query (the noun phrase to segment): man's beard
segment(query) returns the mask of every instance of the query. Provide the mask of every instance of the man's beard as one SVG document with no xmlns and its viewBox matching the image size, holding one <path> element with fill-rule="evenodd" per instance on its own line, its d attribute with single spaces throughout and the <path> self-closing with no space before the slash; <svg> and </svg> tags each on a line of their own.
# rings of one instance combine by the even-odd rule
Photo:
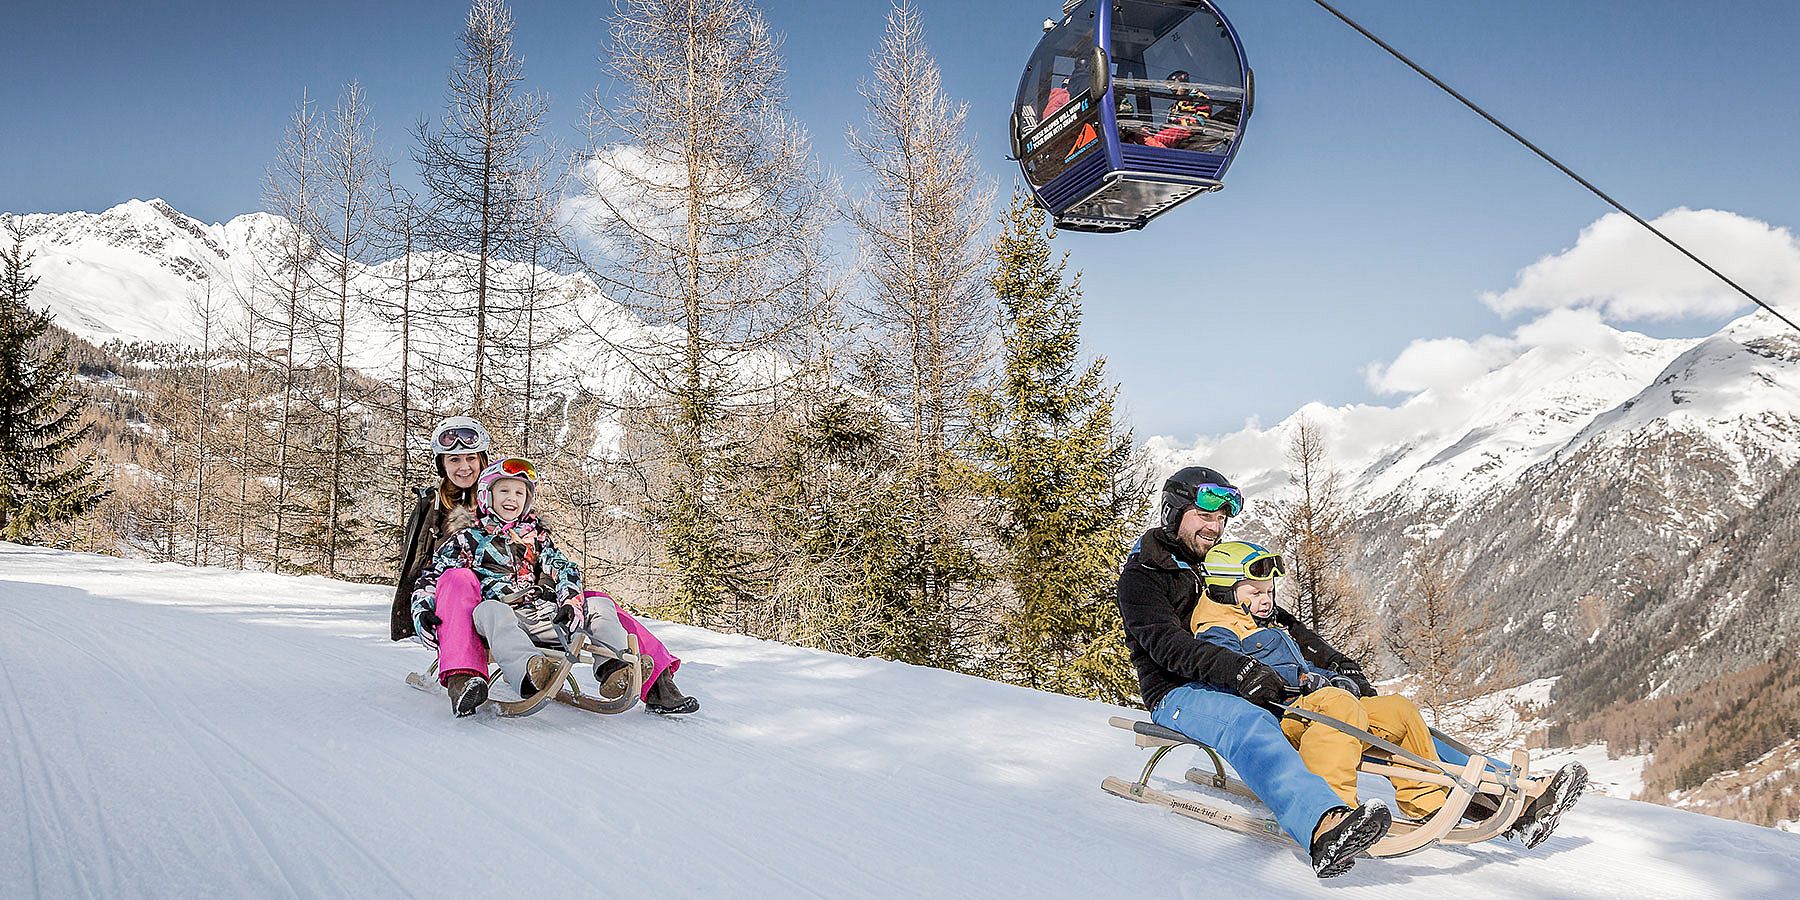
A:
<svg viewBox="0 0 1800 900">
<path fill-rule="evenodd" d="M 1222 535 L 1212 538 L 1206 537 L 1203 533 L 1195 532 L 1189 540 L 1183 542 L 1190 551 L 1203 558 L 1208 552 L 1222 540 Z"/>
</svg>

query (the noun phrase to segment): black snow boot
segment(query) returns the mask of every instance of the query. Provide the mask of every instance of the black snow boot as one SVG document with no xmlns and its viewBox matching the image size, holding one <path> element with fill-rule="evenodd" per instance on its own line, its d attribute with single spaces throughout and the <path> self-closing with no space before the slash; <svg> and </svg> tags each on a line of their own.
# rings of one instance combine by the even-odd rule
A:
<svg viewBox="0 0 1800 900">
<path fill-rule="evenodd" d="M 673 680 L 672 672 L 666 671 L 653 684 L 645 699 L 646 708 L 651 712 L 661 715 L 682 715 L 694 713 L 701 707 L 697 699 L 683 695 Z"/>
<path fill-rule="evenodd" d="M 488 682 L 484 676 L 460 673 L 449 676 L 446 684 L 455 717 L 464 717 L 472 715 L 487 700 Z"/>
<path fill-rule="evenodd" d="M 1391 814 L 1385 805 L 1377 801 L 1367 801 L 1356 808 L 1340 807 L 1329 812 L 1322 818 L 1310 849 L 1313 868 L 1318 878 L 1334 877 L 1349 871 L 1354 864 L 1356 856 L 1385 836 L 1392 822 Z"/>
<path fill-rule="evenodd" d="M 1556 827 L 1561 816 L 1576 803 L 1588 779 L 1588 772 L 1580 762 L 1573 762 L 1564 766 L 1551 776 L 1545 789 L 1534 798 L 1506 832 L 1506 836 L 1519 840 L 1528 848 L 1534 848 L 1549 838 Z"/>
</svg>

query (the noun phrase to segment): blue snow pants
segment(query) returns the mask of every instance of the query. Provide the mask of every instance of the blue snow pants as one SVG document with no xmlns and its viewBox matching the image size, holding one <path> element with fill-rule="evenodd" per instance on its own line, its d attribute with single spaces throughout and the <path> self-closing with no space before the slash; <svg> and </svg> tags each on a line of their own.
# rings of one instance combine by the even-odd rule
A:
<svg viewBox="0 0 1800 900">
<path fill-rule="evenodd" d="M 1161 699 L 1151 713 L 1153 722 L 1213 747 L 1251 790 L 1270 808 L 1280 826 L 1304 849 L 1310 848 L 1313 832 L 1325 813 L 1345 804 L 1324 780 L 1307 769 L 1297 751 L 1286 739 L 1275 716 L 1237 696 L 1192 682 L 1171 691 Z"/>
</svg>

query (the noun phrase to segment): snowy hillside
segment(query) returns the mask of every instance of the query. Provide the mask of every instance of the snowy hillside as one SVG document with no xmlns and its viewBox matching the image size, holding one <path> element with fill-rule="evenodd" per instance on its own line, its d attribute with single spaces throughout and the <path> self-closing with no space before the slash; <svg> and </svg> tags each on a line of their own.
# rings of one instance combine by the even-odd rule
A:
<svg viewBox="0 0 1800 900">
<path fill-rule="evenodd" d="M 1104 720 L 1120 709 L 921 668 L 850 658 L 668 625 L 658 630 L 686 660 L 682 684 L 707 704 L 698 716 L 674 722 L 635 712 L 607 719 L 556 705 L 527 720 L 451 719 L 444 700 L 404 687 L 401 678 L 426 652 L 385 640 L 387 591 L 379 587 L 153 564 L 0 544 L 0 806 L 0 897 L 454 897 L 570 891 L 579 896 L 708 897 L 1370 897 L 1786 897 L 1800 880 L 1800 837 L 1646 804 L 1589 796 L 1545 846 L 1526 852 L 1510 842 L 1361 863 L 1345 878 L 1316 883 L 1296 850 L 1276 848 L 1102 794 L 1102 776 L 1135 774 L 1145 757 Z"/>
</svg>

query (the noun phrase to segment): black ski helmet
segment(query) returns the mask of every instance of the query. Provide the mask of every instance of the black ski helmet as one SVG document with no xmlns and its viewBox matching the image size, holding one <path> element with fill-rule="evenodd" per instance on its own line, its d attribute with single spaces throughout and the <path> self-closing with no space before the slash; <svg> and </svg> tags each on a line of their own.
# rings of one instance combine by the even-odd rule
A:
<svg viewBox="0 0 1800 900">
<path fill-rule="evenodd" d="M 1177 533 L 1180 520 L 1187 509 L 1195 507 L 1198 486 L 1209 484 L 1235 488 L 1227 478 L 1215 470 L 1202 466 L 1190 466 L 1177 471 L 1164 482 L 1160 497 L 1160 523 L 1164 532 L 1172 536 Z"/>
</svg>

